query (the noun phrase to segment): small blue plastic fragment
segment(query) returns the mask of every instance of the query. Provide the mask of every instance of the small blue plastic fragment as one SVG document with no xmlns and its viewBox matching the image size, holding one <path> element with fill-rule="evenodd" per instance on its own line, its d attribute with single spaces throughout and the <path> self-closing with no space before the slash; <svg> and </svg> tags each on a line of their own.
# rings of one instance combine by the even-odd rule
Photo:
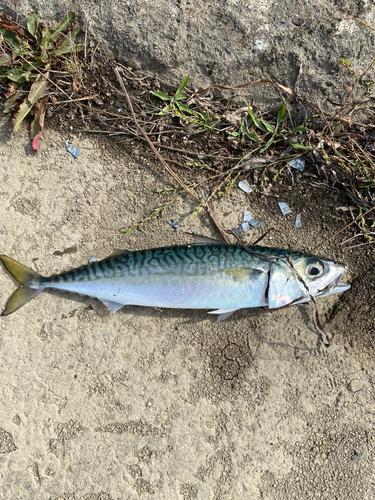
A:
<svg viewBox="0 0 375 500">
<path fill-rule="evenodd" d="M 78 158 L 79 154 L 79 148 L 77 147 L 75 147 L 69 144 L 69 142 L 66 142 L 66 151 L 70 153 L 76 158 Z"/>
<path fill-rule="evenodd" d="M 179 225 L 172 219 L 171 218 L 168 222 L 168 224 L 172 226 L 174 229 L 178 229 L 179 227 Z"/>
<path fill-rule="evenodd" d="M 261 222 L 255 219 L 252 219 L 249 223 L 252 227 L 256 229 L 260 227 L 261 226 Z"/>
<path fill-rule="evenodd" d="M 250 222 L 252 219 L 251 213 L 248 211 L 244 211 L 243 220 L 243 222 Z"/>
<path fill-rule="evenodd" d="M 295 224 L 295 228 L 301 228 L 302 226 L 301 217 L 301 213 L 299 213 L 298 215 L 297 213 Z"/>
<path fill-rule="evenodd" d="M 287 215 L 291 213 L 291 208 L 290 208 L 288 203 L 284 202 L 279 202 L 278 205 L 281 211 L 283 216 Z"/>
<path fill-rule="evenodd" d="M 88 261 L 89 264 L 93 264 L 91 263 L 97 262 L 97 260 L 95 256 L 91 256 Z"/>
<path fill-rule="evenodd" d="M 243 180 L 239 182 L 238 187 L 246 193 L 248 193 L 252 192 L 252 190 L 246 180 Z"/>
<path fill-rule="evenodd" d="M 249 222 L 244 222 L 241 224 L 241 228 L 243 232 L 246 232 L 249 228 Z"/>
<path fill-rule="evenodd" d="M 291 167 L 300 171 L 304 171 L 303 170 L 305 166 L 305 159 L 303 158 L 299 158 L 292 160 L 288 165 Z"/>
<path fill-rule="evenodd" d="M 237 227 L 233 227 L 232 230 L 233 233 L 238 235 L 242 233 L 243 232 L 241 226 Z"/>
</svg>

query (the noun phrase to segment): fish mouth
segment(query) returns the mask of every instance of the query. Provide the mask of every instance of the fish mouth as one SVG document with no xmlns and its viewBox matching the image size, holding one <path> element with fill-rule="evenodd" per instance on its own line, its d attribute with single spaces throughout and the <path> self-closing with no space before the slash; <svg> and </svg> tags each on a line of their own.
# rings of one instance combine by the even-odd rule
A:
<svg viewBox="0 0 375 500">
<path fill-rule="evenodd" d="M 342 273 L 335 279 L 330 283 L 323 289 L 318 292 L 315 297 L 318 298 L 324 297 L 335 294 L 343 292 L 349 289 L 350 289 L 350 285 L 339 281 L 343 278 L 343 277 L 345 273 L 345 271 Z"/>
<path fill-rule="evenodd" d="M 343 292 L 349 289 L 350 285 L 339 281 L 341 280 L 345 273 L 345 269 L 340 275 L 325 287 L 321 291 L 320 289 L 316 295 L 314 295 L 314 299 L 326 297 L 335 294 Z M 310 295 L 297 300 L 292 303 L 297 305 L 308 302 L 312 299 Z"/>
</svg>

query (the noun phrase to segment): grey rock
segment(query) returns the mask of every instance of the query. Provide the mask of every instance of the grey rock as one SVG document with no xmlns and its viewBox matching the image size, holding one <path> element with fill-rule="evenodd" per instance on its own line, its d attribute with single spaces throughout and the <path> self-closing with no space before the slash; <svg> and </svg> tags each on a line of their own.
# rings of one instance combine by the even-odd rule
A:
<svg viewBox="0 0 375 500">
<path fill-rule="evenodd" d="M 299 92 L 320 104 L 325 96 L 334 101 L 341 101 L 346 95 L 345 84 L 353 85 L 354 76 L 336 63 L 343 57 L 350 59 L 350 67 L 360 71 L 370 63 L 375 38 L 374 33 L 351 18 L 356 17 L 371 25 L 375 25 L 375 11 L 369 2 L 322 0 L 310 3 L 300 0 L 293 2 L 273 3 L 248 0 L 206 2 L 202 0 L 189 1 L 155 0 L 151 3 L 145 0 L 133 0 L 102 2 L 91 0 L 56 2 L 45 2 L 41 0 L 26 0 L 17 4 L 16 13 L 13 0 L 3 0 L 3 10 L 23 23 L 32 10 L 41 21 L 52 27 L 69 10 L 75 11 L 84 31 L 87 26 L 88 40 L 95 44 L 99 41 L 99 49 L 136 69 L 141 68 L 177 86 L 186 75 L 190 74 L 192 88 L 204 87 L 214 83 L 233 85 L 267 77 L 293 89 L 302 66 Z M 269 85 L 255 85 L 236 91 L 237 100 L 252 101 L 268 106 L 281 100 L 276 90 Z"/>
</svg>

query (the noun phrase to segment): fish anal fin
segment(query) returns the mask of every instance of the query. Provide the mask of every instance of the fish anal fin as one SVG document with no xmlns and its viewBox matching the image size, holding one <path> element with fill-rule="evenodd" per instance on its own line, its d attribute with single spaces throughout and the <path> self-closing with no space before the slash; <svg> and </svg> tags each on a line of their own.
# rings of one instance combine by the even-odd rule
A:
<svg viewBox="0 0 375 500">
<path fill-rule="evenodd" d="M 219 322 L 223 321 L 232 315 L 234 311 L 232 311 L 218 315 L 217 320 L 217 322 Z"/>
<path fill-rule="evenodd" d="M 212 311 L 211 311 L 207 314 L 217 314 L 218 316 L 217 322 L 222 321 L 228 318 L 231 314 L 239 309 L 240 308 L 222 308 L 220 309 Z"/>
<path fill-rule="evenodd" d="M 100 299 L 103 304 L 107 306 L 107 307 L 111 313 L 114 313 L 118 311 L 123 307 L 124 307 L 124 304 L 121 304 L 114 302 Z"/>
</svg>

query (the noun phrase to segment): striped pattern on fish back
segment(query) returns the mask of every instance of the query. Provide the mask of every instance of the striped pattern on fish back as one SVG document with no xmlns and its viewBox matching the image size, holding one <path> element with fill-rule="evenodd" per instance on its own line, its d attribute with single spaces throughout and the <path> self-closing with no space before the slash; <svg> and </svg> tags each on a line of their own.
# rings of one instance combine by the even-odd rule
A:
<svg viewBox="0 0 375 500">
<path fill-rule="evenodd" d="M 213 244 L 211 245 L 188 245 L 142 250 L 111 257 L 86 265 L 43 279 L 45 285 L 50 286 L 60 283 L 73 283 L 103 279 L 119 278 L 132 276 L 136 277 L 154 275 L 173 274 L 190 275 L 205 274 L 216 270 L 249 267 L 266 271 L 269 269 L 270 261 L 261 255 L 255 255 L 248 252 L 238 245 Z"/>
</svg>

